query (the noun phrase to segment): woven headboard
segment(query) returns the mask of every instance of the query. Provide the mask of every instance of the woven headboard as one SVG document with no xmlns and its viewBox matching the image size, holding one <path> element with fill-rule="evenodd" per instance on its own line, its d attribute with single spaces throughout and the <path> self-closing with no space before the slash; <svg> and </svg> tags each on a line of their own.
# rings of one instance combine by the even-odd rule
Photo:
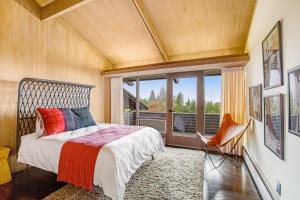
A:
<svg viewBox="0 0 300 200">
<path fill-rule="evenodd" d="M 20 144 L 21 136 L 35 132 L 36 114 L 35 112 L 37 107 L 54 108 L 74 108 L 89 107 L 90 103 L 90 91 L 95 86 L 89 85 L 66 82 L 59 81 L 38 79 L 32 78 L 24 78 L 19 85 L 18 96 L 17 117 L 16 142 L 18 151 Z"/>
</svg>

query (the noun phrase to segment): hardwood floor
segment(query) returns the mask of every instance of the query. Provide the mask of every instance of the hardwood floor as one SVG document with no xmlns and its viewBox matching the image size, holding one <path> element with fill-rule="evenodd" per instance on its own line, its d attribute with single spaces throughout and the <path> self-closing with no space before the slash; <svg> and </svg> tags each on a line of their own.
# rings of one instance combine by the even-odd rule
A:
<svg viewBox="0 0 300 200">
<path fill-rule="evenodd" d="M 204 196 L 204 200 L 260 200 L 261 198 L 258 192 L 245 163 L 239 158 L 239 168 L 235 168 L 228 160 L 218 169 L 214 169 L 211 163 L 207 157 L 205 163 L 204 187 L 203 190 Z M 214 155 L 213 158 L 216 159 L 220 158 L 220 156 Z"/>
<path fill-rule="evenodd" d="M 17 173 L 13 174 L 13 180 L 9 183 L 0 186 L 0 200 L 37 200 L 41 199 L 55 191 L 65 185 L 65 183 L 56 181 L 56 175 L 53 173 L 47 172 L 43 170 L 33 167 L 27 169 Z"/>
<path fill-rule="evenodd" d="M 213 169 L 210 161 L 206 158 L 205 164 L 204 187 L 204 200 L 257 200 L 261 199 L 252 180 L 247 168 L 243 162 L 239 161 L 241 166 L 240 168 L 236 168 L 226 161 L 218 170 Z M 12 182 L 0 186 L 0 200 L 32 200 L 41 199 L 65 185 L 65 183 L 60 182 L 56 182 L 56 175 L 33 167 L 14 174 Z"/>
</svg>

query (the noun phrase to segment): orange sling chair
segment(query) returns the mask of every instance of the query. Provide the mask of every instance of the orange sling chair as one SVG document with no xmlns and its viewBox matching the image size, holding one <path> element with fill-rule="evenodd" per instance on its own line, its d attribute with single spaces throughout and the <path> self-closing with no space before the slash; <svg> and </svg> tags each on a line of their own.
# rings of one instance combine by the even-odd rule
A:
<svg viewBox="0 0 300 200">
<path fill-rule="evenodd" d="M 245 132 L 249 126 L 252 120 L 251 118 L 248 123 L 244 125 L 239 124 L 233 121 L 230 115 L 231 114 L 225 114 L 223 118 L 222 123 L 220 127 L 215 136 L 211 137 L 212 138 L 207 138 L 203 136 L 199 133 L 197 133 L 201 140 L 205 145 L 205 159 L 208 154 L 210 160 L 215 168 L 217 168 L 221 166 L 223 162 L 227 159 L 236 167 L 238 167 L 237 162 L 237 158 L 236 149 L 237 145 Z M 220 163 L 216 166 L 211 157 L 208 151 L 209 147 L 216 148 L 218 152 L 222 155 L 223 159 Z M 237 137 L 237 139 L 233 146 L 227 154 L 222 152 L 219 148 L 225 146 L 236 137 Z M 229 158 L 233 150 L 235 150 L 236 163 L 232 162 Z"/>
</svg>

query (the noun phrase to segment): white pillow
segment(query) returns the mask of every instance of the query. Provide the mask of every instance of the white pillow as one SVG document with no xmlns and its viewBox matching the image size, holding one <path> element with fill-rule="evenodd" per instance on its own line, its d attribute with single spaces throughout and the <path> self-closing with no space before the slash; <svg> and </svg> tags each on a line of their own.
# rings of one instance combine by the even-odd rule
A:
<svg viewBox="0 0 300 200">
<path fill-rule="evenodd" d="M 37 109 L 36 112 L 36 133 L 38 133 L 38 135 L 42 136 L 44 134 L 45 130 L 43 120 L 41 115 L 39 111 Z"/>
</svg>

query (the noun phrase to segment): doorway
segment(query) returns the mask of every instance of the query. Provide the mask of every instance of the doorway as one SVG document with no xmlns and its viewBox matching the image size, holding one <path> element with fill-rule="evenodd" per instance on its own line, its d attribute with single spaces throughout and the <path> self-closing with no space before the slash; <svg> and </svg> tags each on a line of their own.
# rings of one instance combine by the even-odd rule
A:
<svg viewBox="0 0 300 200">
<path fill-rule="evenodd" d="M 204 73 L 200 71 L 198 72 L 179 73 L 173 74 L 168 74 L 167 79 L 168 88 L 167 105 L 167 135 L 166 140 L 168 145 L 180 146 L 200 149 L 202 146 L 200 141 L 197 137 L 196 131 L 203 134 L 204 126 L 204 87 L 203 81 Z"/>
<path fill-rule="evenodd" d="M 221 74 L 220 70 L 211 70 L 207 71 L 202 71 L 178 73 L 123 78 L 123 85 L 124 111 L 124 123 L 130 125 L 137 125 L 146 126 L 154 128 L 160 132 L 166 144 L 176 146 L 180 146 L 192 148 L 202 148 L 201 144 L 196 134 L 196 131 L 208 137 L 213 136 L 217 131 L 219 127 L 220 115 L 221 89 Z"/>
</svg>

